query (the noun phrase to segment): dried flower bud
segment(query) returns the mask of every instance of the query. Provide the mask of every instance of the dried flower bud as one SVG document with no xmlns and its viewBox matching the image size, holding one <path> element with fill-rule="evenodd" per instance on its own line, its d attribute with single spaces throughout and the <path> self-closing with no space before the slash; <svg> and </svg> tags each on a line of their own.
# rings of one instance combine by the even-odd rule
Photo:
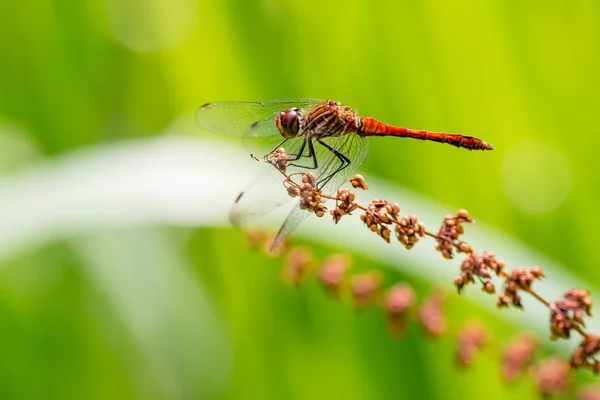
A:
<svg viewBox="0 0 600 400">
<path fill-rule="evenodd" d="M 581 342 L 572 355 L 570 363 L 573 368 L 590 368 L 594 373 L 598 374 L 600 371 L 600 361 L 595 360 L 600 353 L 600 337 L 593 334 L 588 334 Z"/>
<path fill-rule="evenodd" d="M 410 249 L 418 242 L 420 238 L 424 237 L 426 230 L 424 225 L 418 221 L 417 216 L 405 216 L 400 219 L 398 224 L 396 224 L 395 231 L 397 239 L 404 245 L 406 249 Z"/>
<path fill-rule="evenodd" d="M 535 381 L 542 395 L 547 396 L 557 395 L 566 393 L 570 385 L 570 380 L 571 370 L 569 364 L 563 360 L 557 358 L 553 358 L 544 361 L 538 365 L 535 371 Z"/>
<path fill-rule="evenodd" d="M 458 240 L 459 236 L 464 233 L 464 229 L 462 225 L 464 222 L 471 223 L 475 221 L 470 218 L 466 210 L 459 210 L 456 216 L 449 215 L 444 218 L 444 222 L 437 235 L 437 242 L 436 249 L 441 252 L 444 258 L 450 259 L 453 255 L 453 243 Z M 463 244 L 463 248 L 467 249 Z M 461 247 L 458 249 L 462 251 Z"/>
<path fill-rule="evenodd" d="M 405 324 L 408 312 L 415 302 L 415 294 L 412 288 L 407 284 L 401 283 L 395 285 L 388 290 L 385 296 L 385 301 L 384 305 L 388 318 L 389 324 L 393 332 L 397 334 L 402 334 L 405 328 Z"/>
<path fill-rule="evenodd" d="M 329 211 L 332 216 L 335 224 L 336 224 L 340 221 L 343 215 L 345 215 L 345 212 L 337 207 Z"/>
<path fill-rule="evenodd" d="M 375 232 L 387 242 L 390 243 L 391 231 L 388 226 L 396 222 L 397 211 L 399 211 L 399 207 L 396 203 L 392 204 L 385 201 L 386 200 L 373 199 L 371 203 L 368 205 L 367 210 L 359 217 L 372 232 Z"/>
<path fill-rule="evenodd" d="M 460 293 L 467 282 L 464 276 L 462 275 L 460 275 L 454 278 L 454 283 L 457 288 L 459 293 Z"/>
<path fill-rule="evenodd" d="M 354 203 L 355 197 L 354 193 L 348 189 L 343 188 L 338 190 L 336 198 L 336 208 L 330 211 L 336 224 L 340 221 L 341 217 L 347 214 L 349 214 L 357 208 L 357 204 Z"/>
<path fill-rule="evenodd" d="M 288 160 L 288 153 L 282 148 L 280 148 L 270 153 L 265 157 L 265 161 L 273 165 L 282 172 L 285 173 Z"/>
<path fill-rule="evenodd" d="M 295 197 L 299 196 L 301 192 L 299 188 L 296 186 L 289 186 L 287 187 L 288 195 L 291 197 Z"/>
<path fill-rule="evenodd" d="M 383 283 L 383 277 L 379 271 L 373 271 L 367 272 L 352 277 L 350 284 L 351 292 L 354 299 L 355 306 L 358 308 L 364 308 L 372 304 L 376 300 Z"/>
<path fill-rule="evenodd" d="M 262 248 L 268 236 L 265 231 L 259 230 L 251 230 L 246 232 L 246 241 L 249 247 L 253 249 Z"/>
<path fill-rule="evenodd" d="M 531 267 L 529 268 L 521 268 L 511 271 L 505 278 L 505 283 L 504 290 L 498 301 L 498 307 L 504 307 L 510 304 L 518 308 L 522 308 L 521 298 L 518 292 L 520 290 L 531 291 L 531 287 L 534 281 L 542 279 L 544 276 L 540 267 Z"/>
<path fill-rule="evenodd" d="M 465 242 L 461 241 L 457 243 L 457 246 L 458 252 L 467 253 L 472 253 L 473 251 L 472 247 L 468 244 Z"/>
<path fill-rule="evenodd" d="M 418 313 L 420 322 L 428 334 L 435 337 L 441 335 L 446 329 L 446 321 L 443 312 L 443 308 L 445 301 L 445 297 L 439 292 L 434 292 L 428 299 L 421 304 Z"/>
<path fill-rule="evenodd" d="M 551 316 L 551 339 L 564 338 L 570 337 L 570 331 L 577 326 L 584 326 L 583 315 L 591 316 L 591 309 L 592 301 L 587 290 L 572 289 L 565 293 L 562 298 L 550 304 Z"/>
<path fill-rule="evenodd" d="M 485 281 L 481 290 L 489 294 L 494 294 L 496 293 L 495 286 L 489 281 L 486 282 Z"/>
<path fill-rule="evenodd" d="M 345 279 L 346 273 L 350 265 L 351 260 L 346 256 L 337 254 L 331 256 L 324 261 L 318 272 L 318 280 L 322 287 L 331 295 L 337 296 L 342 285 Z"/>
<path fill-rule="evenodd" d="M 462 330 L 458 337 L 457 352 L 457 359 L 460 364 L 464 366 L 472 364 L 475 360 L 477 354 L 481 347 L 487 343 L 487 334 L 482 326 L 478 325 L 469 325 Z"/>
<path fill-rule="evenodd" d="M 504 294 L 500 294 L 502 295 L 499 295 L 497 303 L 498 308 L 507 308 L 511 303 L 511 298 L 508 296 Z"/>
<path fill-rule="evenodd" d="M 300 209 L 315 213 L 318 218 L 324 216 L 327 211 L 321 191 L 317 184 L 315 174 L 311 172 L 304 174 L 302 174 L 302 186 L 297 186 L 294 182 L 286 181 L 288 193 L 291 197 L 300 196 L 300 200 L 299 205 Z"/>
<path fill-rule="evenodd" d="M 457 213 L 457 219 L 461 222 L 475 222 L 469 216 L 468 211 L 464 209 L 460 209 Z"/>
<path fill-rule="evenodd" d="M 531 364 L 536 350 L 539 346 L 539 341 L 534 337 L 528 334 L 524 334 L 514 338 L 504 351 L 502 363 L 502 374 L 505 380 L 512 381 L 522 375 Z"/>
<path fill-rule="evenodd" d="M 351 185 L 355 188 L 359 188 L 363 190 L 368 190 L 368 188 L 365 182 L 365 180 L 363 176 L 359 174 L 356 174 L 350 181 Z"/>
<path fill-rule="evenodd" d="M 491 277 L 490 270 L 497 275 L 500 275 L 504 266 L 504 262 L 500 260 L 497 260 L 492 252 L 485 252 L 480 254 L 472 252 L 463 261 L 461 265 L 461 275 L 462 279 L 458 280 L 455 279 L 455 283 L 460 293 L 466 284 L 475 282 L 474 277 L 478 277 L 482 284 L 482 290 L 487 293 L 491 294 L 495 294 L 495 287 L 489 280 Z M 456 284 L 457 281 L 461 284 Z"/>
<path fill-rule="evenodd" d="M 314 259 L 311 252 L 306 249 L 299 247 L 293 247 L 288 253 L 284 261 L 283 274 L 283 281 L 289 284 L 297 285 L 305 278 L 309 271 Z"/>
</svg>

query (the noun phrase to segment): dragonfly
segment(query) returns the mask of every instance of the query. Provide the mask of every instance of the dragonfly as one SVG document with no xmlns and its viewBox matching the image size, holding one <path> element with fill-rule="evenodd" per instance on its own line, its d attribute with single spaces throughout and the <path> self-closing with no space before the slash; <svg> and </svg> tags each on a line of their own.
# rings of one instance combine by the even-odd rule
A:
<svg viewBox="0 0 600 400">
<path fill-rule="evenodd" d="M 325 194 L 334 195 L 342 184 L 354 175 L 367 156 L 369 145 L 368 137 L 403 137 L 443 143 L 470 150 L 493 150 L 493 146 L 475 137 L 450 133 L 432 132 L 392 126 L 370 117 L 361 117 L 351 108 L 336 101 L 307 98 L 295 98 L 252 102 L 215 102 L 202 105 L 196 113 L 196 121 L 200 128 L 206 131 L 222 135 L 242 137 L 244 146 L 254 158 L 260 158 L 266 162 L 279 149 L 285 149 L 288 155 L 286 174 L 313 172 L 319 188 Z M 230 219 L 234 225 L 240 225 L 266 214 L 292 200 L 282 186 L 282 175 L 272 167 L 267 173 L 239 194 L 230 212 Z M 274 240 L 271 249 L 277 248 L 310 213 L 295 206 L 285 220 Z"/>
</svg>

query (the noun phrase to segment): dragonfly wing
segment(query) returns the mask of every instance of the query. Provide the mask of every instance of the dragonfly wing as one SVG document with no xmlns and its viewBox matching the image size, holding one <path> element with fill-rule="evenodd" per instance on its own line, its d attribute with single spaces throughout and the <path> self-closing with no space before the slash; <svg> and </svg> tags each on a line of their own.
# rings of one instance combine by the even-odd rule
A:
<svg viewBox="0 0 600 400">
<path fill-rule="evenodd" d="M 230 211 L 229 218 L 234 225 L 242 225 L 248 222 L 266 215 L 281 206 L 293 200 L 287 193 L 287 191 L 283 185 L 284 177 L 278 170 L 271 165 L 264 164 L 264 171 L 240 193 Z"/>
<path fill-rule="evenodd" d="M 337 137 L 331 137 L 322 139 L 323 145 L 317 142 L 314 147 L 319 159 L 319 166 L 316 174 L 318 182 L 330 178 L 321 188 L 324 193 L 332 195 L 336 193 L 338 189 L 344 182 L 352 177 L 364 161 L 368 153 L 369 145 L 368 139 L 352 133 Z M 344 166 L 343 156 L 348 160 L 348 165 Z M 335 152 L 330 149 L 335 149 Z"/>
<path fill-rule="evenodd" d="M 342 183 L 352 176 L 365 159 L 368 151 L 368 140 L 353 133 L 344 134 L 335 137 L 323 138 L 320 142 L 315 139 L 307 140 L 310 135 L 299 135 L 296 139 L 284 140 L 276 127 L 275 119 L 279 112 L 292 107 L 296 107 L 309 110 L 323 102 L 319 99 L 284 99 L 263 102 L 247 103 L 228 102 L 207 104 L 199 109 L 196 116 L 196 121 L 201 128 L 211 132 L 234 136 L 244 136 L 244 145 L 250 151 L 260 158 L 281 146 L 288 152 L 290 159 L 286 169 L 286 174 L 313 172 L 322 184 L 323 193 L 334 194 Z M 238 225 L 267 214 L 276 208 L 289 202 L 290 198 L 283 184 L 284 178 L 278 170 L 269 164 L 262 176 L 239 195 L 230 213 L 230 218 L 234 224 Z M 274 247 L 288 236 L 309 213 L 296 207 L 289 215 L 277 235 Z"/>
<path fill-rule="evenodd" d="M 275 238 L 271 246 L 270 250 L 272 251 L 281 245 L 281 244 L 298 226 L 302 222 L 309 216 L 309 212 L 303 210 L 296 206 L 290 213 L 282 225 Z"/>
<path fill-rule="evenodd" d="M 267 214 L 280 206 L 284 205 L 292 200 L 283 184 L 285 177 L 279 170 L 272 165 L 263 163 L 263 169 L 258 178 L 251 182 L 245 190 L 241 192 L 234 204 L 230 213 L 230 219 L 235 225 L 239 225 L 255 219 Z M 285 149 L 291 154 L 303 154 L 307 152 L 308 146 L 302 136 L 298 138 L 287 140 L 285 144 Z M 313 158 L 301 157 L 298 161 L 298 166 L 290 165 L 286 170 L 287 175 L 299 172 L 308 172 L 312 166 Z M 279 142 L 278 138 L 275 142 Z"/>
<path fill-rule="evenodd" d="M 203 105 L 196 113 L 196 123 L 204 130 L 213 133 L 234 136 L 264 137 L 271 136 L 281 136 L 275 124 L 275 119 L 278 113 L 292 107 L 304 108 L 309 109 L 323 102 L 322 100 L 307 98 L 291 98 L 289 99 L 281 99 L 258 102 L 216 102 Z"/>
<path fill-rule="evenodd" d="M 353 176 L 368 154 L 368 139 L 354 134 L 348 134 L 338 137 L 331 137 L 322 140 L 329 148 L 314 141 L 313 146 L 318 165 L 314 169 L 310 157 L 301 157 L 294 162 L 301 166 L 288 167 L 286 171 L 289 175 L 291 171 L 308 173 L 312 171 L 316 176 L 318 181 L 326 178 L 333 174 L 332 178 L 322 187 L 323 193 L 333 195 L 344 182 Z M 296 206 L 289 215 L 278 232 L 271 249 L 277 248 L 310 213 Z M 338 170 L 344 163 L 336 153 L 330 150 L 331 147 L 350 161 L 345 168 Z M 294 142 L 294 146 L 289 148 L 288 153 L 299 154 L 299 144 Z M 307 154 L 306 144 L 301 154 Z"/>
</svg>

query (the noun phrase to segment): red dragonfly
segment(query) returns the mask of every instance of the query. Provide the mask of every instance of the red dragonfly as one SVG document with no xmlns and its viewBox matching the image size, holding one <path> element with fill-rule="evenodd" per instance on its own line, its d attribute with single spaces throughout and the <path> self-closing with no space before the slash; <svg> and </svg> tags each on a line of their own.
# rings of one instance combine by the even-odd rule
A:
<svg viewBox="0 0 600 400">
<path fill-rule="evenodd" d="M 288 152 L 287 174 L 313 172 L 322 191 L 328 194 L 334 194 L 342 183 L 354 175 L 368 153 L 368 136 L 404 137 L 438 142 L 473 150 L 493 150 L 493 146 L 475 137 L 456 134 L 431 132 L 391 126 L 369 117 L 361 117 L 352 109 L 335 101 L 305 98 L 272 100 L 260 102 L 223 102 L 209 103 L 201 107 L 196 114 L 196 121 L 201 128 L 214 133 L 244 137 L 244 145 L 251 154 L 266 159 L 281 147 Z M 261 216 L 291 200 L 281 185 L 281 174 L 269 174 L 239 195 L 229 215 L 233 223 L 240 224 Z M 273 248 L 277 247 L 309 213 L 296 206 L 286 219 L 275 240 Z M 266 186 L 277 184 L 279 189 Z"/>
</svg>

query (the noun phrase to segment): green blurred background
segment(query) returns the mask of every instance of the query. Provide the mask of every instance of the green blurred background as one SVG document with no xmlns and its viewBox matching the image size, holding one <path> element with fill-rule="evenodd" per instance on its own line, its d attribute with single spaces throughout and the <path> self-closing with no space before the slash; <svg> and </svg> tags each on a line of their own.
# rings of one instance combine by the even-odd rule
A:
<svg viewBox="0 0 600 400">
<path fill-rule="evenodd" d="M 372 139 L 370 155 L 360 171 L 367 177 L 381 177 L 448 205 L 448 214 L 459 208 L 564 265 L 574 275 L 593 285 L 598 284 L 600 253 L 596 254 L 600 198 L 598 169 L 600 66 L 599 6 L 597 2 L 410 1 L 380 2 L 349 0 L 344 2 L 304 1 L 105 0 L 101 1 L 0 0 L 0 183 L 82 149 L 157 136 L 176 119 L 209 101 L 307 96 L 341 101 L 368 115 L 400 126 L 475 135 L 495 145 L 494 153 L 475 153 L 420 141 Z M 281 284 L 280 260 L 246 248 L 243 232 L 228 227 L 198 228 L 158 224 L 47 237 L 0 258 L 0 398 L 137 398 L 365 398 L 536 398 L 535 389 L 528 379 L 508 386 L 501 383 L 497 350 L 485 352 L 474 367 L 464 371 L 454 365 L 453 339 L 427 340 L 415 325 L 401 341 L 388 336 L 382 314 L 375 310 L 358 314 L 326 297 L 313 281 L 295 289 Z M 463 299 L 451 296 L 448 315 L 454 330 L 471 319 L 485 321 L 497 344 L 503 344 L 517 328 Z M 389 282 L 407 280 L 424 297 L 432 285 L 355 254 L 355 270 L 384 268 Z M 337 249 L 306 242 L 321 259 Z M 582 372 L 576 378 L 584 383 L 590 374 Z M 11 187 L 4 185 L 2 195 L 10 197 Z M 451 281 L 443 288 L 453 294 Z"/>
</svg>

